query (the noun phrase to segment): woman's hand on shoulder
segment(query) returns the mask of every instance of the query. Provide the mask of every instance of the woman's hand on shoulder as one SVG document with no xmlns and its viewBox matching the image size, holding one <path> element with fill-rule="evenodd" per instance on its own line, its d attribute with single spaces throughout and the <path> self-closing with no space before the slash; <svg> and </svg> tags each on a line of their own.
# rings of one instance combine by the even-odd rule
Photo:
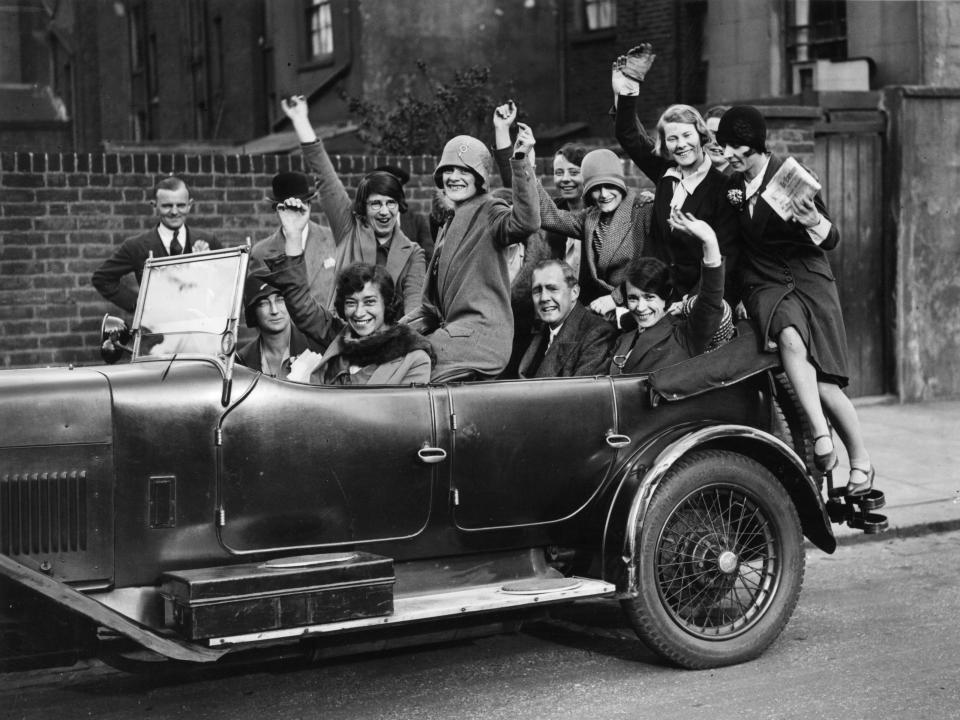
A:
<svg viewBox="0 0 960 720">
<path fill-rule="evenodd" d="M 617 307 L 616 301 L 613 299 L 612 295 L 606 295 L 597 298 L 591 302 L 589 307 L 591 311 L 600 316 L 605 316 L 609 313 L 614 312 Z"/>
<path fill-rule="evenodd" d="M 313 372 L 316 368 L 322 356 L 320 354 L 306 348 L 302 353 L 292 360 L 290 371 L 286 379 L 293 382 L 309 384 L 310 378 Z"/>
</svg>

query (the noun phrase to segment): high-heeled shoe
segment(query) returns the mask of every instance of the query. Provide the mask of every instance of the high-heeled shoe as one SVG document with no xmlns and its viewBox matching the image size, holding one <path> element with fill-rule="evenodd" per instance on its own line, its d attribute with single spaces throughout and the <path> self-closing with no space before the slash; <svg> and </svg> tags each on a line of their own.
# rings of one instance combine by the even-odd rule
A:
<svg viewBox="0 0 960 720">
<path fill-rule="evenodd" d="M 832 436 L 831 434 L 825 434 L 814 438 L 814 448 L 816 445 L 817 441 L 823 438 L 828 438 L 831 442 L 830 450 L 826 453 L 817 453 L 814 449 L 814 464 L 817 470 L 823 473 L 829 472 L 836 468 L 839 462 Z"/>
<path fill-rule="evenodd" d="M 851 467 L 850 474 L 850 478 L 846 486 L 846 493 L 847 497 L 854 497 L 868 494 L 872 489 L 875 476 L 875 468 L 871 465 L 867 470 L 859 467 Z M 853 481 L 853 473 L 860 473 L 865 476 L 866 480 L 858 483 Z"/>
</svg>

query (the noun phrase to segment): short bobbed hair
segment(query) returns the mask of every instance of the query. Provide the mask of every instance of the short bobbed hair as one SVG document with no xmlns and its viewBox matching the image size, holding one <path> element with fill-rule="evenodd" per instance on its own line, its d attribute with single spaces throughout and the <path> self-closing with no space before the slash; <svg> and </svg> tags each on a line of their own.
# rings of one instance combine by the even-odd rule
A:
<svg viewBox="0 0 960 720">
<path fill-rule="evenodd" d="M 668 303 L 674 300 L 675 288 L 668 265 L 657 258 L 642 256 L 634 259 L 628 267 L 626 279 L 633 286 L 646 293 L 655 293 Z"/>
<path fill-rule="evenodd" d="M 373 265 L 366 263 L 354 263 L 343 269 L 337 276 L 334 303 L 334 307 L 340 318 L 345 318 L 345 301 L 348 296 L 361 291 L 368 282 L 377 288 L 383 300 L 385 308 L 384 320 L 387 325 L 393 325 L 400 316 L 402 305 L 402 298 L 395 291 L 395 285 L 393 279 L 383 266 Z"/>
<path fill-rule="evenodd" d="M 583 144 L 570 142 L 563 145 L 556 151 L 555 155 L 561 155 L 570 163 L 579 167 L 581 166 L 585 155 L 591 150 Z"/>
<path fill-rule="evenodd" d="M 373 171 L 365 176 L 359 184 L 356 192 L 353 211 L 357 218 L 366 224 L 366 205 L 369 197 L 374 194 L 384 195 L 397 201 L 400 213 L 407 212 L 407 205 L 403 185 L 399 179 L 391 173 L 386 171 Z"/>
<path fill-rule="evenodd" d="M 657 124 L 657 137 L 654 149 L 654 153 L 669 160 L 669 153 L 666 148 L 665 133 L 665 124 L 670 123 L 686 123 L 694 126 L 700 138 L 701 147 L 708 145 L 713 139 L 711 134 L 707 128 L 704 119 L 698 111 L 691 106 L 683 104 L 676 104 L 667 108 L 660 117 Z"/>
</svg>

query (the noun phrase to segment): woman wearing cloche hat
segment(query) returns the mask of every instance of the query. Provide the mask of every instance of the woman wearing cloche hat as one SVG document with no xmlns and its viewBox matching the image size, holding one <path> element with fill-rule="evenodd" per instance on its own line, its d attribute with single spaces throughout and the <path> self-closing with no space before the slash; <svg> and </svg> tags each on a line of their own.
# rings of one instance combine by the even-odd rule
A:
<svg viewBox="0 0 960 720">
<path fill-rule="evenodd" d="M 582 239 L 580 270 L 581 300 L 595 313 L 612 318 L 618 306 L 624 306 L 621 287 L 626 277 L 627 268 L 634 257 L 642 254 L 649 232 L 652 206 L 648 198 L 627 187 L 621 158 L 609 149 L 599 149 L 588 152 L 584 157 L 581 166 L 584 208 L 578 211 L 561 210 L 538 183 L 542 227 L 546 230 Z"/>
<path fill-rule="evenodd" d="M 506 249 L 512 244 L 522 241 L 540 227 L 534 170 L 529 159 L 535 143 L 529 128 L 520 132 L 510 164 L 513 175 L 513 204 L 492 197 L 488 190 L 492 162 L 490 153 L 482 142 L 470 136 L 456 136 L 445 145 L 434 175 L 435 183 L 455 209 L 439 232 L 433 256 L 428 266 L 422 306 L 402 319 L 427 334 L 437 354 L 433 375 L 434 382 L 467 377 L 495 377 L 506 367 L 512 349 L 513 321 Z"/>
<path fill-rule="evenodd" d="M 825 251 L 835 248 L 840 238 L 836 228 L 830 221 L 819 192 L 794 196 L 786 220 L 761 195 L 783 162 L 766 151 L 766 120 L 755 106 L 734 106 L 722 115 L 716 136 L 734 172 L 729 181 L 727 199 L 739 212 L 743 250 L 741 266 L 744 307 L 761 324 L 768 352 L 779 351 L 784 368 L 813 427 L 815 437 L 814 460 L 820 472 L 830 472 L 838 462 L 832 434 L 827 421 L 828 415 L 849 453 L 851 471 L 846 489 L 848 496 L 866 494 L 872 489 L 875 472 L 864 442 L 856 410 L 842 389 L 848 382 L 846 336 L 837 288 Z"/>
</svg>

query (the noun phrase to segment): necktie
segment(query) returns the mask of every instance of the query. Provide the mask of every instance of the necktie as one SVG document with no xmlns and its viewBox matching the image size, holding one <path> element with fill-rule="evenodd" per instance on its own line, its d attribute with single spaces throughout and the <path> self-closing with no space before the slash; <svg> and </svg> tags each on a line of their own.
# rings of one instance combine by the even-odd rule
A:
<svg viewBox="0 0 960 720">
<path fill-rule="evenodd" d="M 169 255 L 172 256 L 178 255 L 182 253 L 182 246 L 177 237 L 177 231 L 174 231 L 173 236 L 170 243 Z"/>
</svg>

